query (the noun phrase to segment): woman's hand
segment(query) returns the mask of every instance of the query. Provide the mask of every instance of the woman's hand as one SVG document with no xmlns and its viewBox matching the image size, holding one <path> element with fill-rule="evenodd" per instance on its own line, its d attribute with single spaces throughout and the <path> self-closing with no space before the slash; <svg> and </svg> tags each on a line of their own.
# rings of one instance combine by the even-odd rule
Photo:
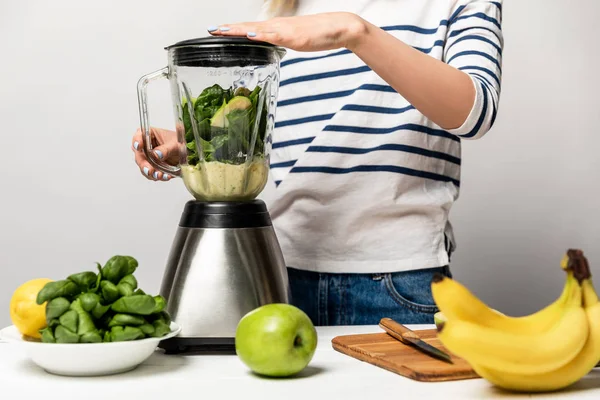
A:
<svg viewBox="0 0 600 400">
<path fill-rule="evenodd" d="M 264 21 L 240 23 L 211 27 L 207 30 L 214 36 L 245 36 L 252 40 L 263 41 L 293 50 L 310 52 L 345 48 L 351 51 L 425 116 L 444 129 L 456 129 L 464 124 L 473 106 L 476 93 L 473 83 L 468 74 L 456 68 L 417 50 L 378 27 L 355 14 L 344 12 L 334 12 L 300 16 L 275 18 Z"/>
<path fill-rule="evenodd" d="M 150 134 L 152 138 L 153 149 L 155 156 L 170 165 L 177 165 L 179 160 L 177 136 L 176 132 L 157 128 L 150 128 Z M 162 173 L 162 172 L 154 169 L 147 159 L 143 150 L 142 131 L 138 128 L 133 137 L 132 142 L 132 149 L 135 155 L 135 161 L 141 172 L 147 179 L 157 181 L 161 180 L 166 181 L 173 179 L 171 175 Z"/>
<path fill-rule="evenodd" d="M 318 51 L 342 48 L 352 49 L 358 43 L 365 32 L 367 25 L 364 20 L 355 14 L 344 12 L 334 12 L 302 16 L 286 17 L 280 17 L 258 22 L 249 22 L 223 25 L 208 28 L 209 33 L 215 36 L 245 36 L 252 40 L 263 41 L 297 51 Z"/>
</svg>

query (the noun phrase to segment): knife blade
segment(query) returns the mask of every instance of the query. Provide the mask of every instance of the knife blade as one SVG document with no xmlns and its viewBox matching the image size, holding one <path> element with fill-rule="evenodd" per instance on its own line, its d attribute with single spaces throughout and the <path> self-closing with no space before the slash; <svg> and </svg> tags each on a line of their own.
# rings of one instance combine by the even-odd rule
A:
<svg viewBox="0 0 600 400">
<path fill-rule="evenodd" d="M 405 344 L 412 345 L 423 352 L 437 359 L 453 364 L 451 357 L 446 353 L 427 343 L 420 338 L 416 333 L 405 326 L 389 318 L 382 318 L 380 321 L 379 326 L 387 332 L 391 336 Z"/>
</svg>

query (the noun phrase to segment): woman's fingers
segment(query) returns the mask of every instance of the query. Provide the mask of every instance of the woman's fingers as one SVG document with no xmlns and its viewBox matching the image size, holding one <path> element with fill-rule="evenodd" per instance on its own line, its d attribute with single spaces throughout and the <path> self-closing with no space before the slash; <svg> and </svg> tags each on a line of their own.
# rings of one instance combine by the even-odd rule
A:
<svg viewBox="0 0 600 400">
<path fill-rule="evenodd" d="M 153 149 L 154 154 L 158 159 L 162 161 L 167 160 L 173 156 L 173 150 L 177 150 L 177 148 L 173 146 L 173 142 L 169 142 L 169 143 L 158 146 Z M 152 177 L 156 180 L 160 180 L 167 181 L 171 179 L 171 175 L 156 170 L 152 172 Z"/>
<path fill-rule="evenodd" d="M 138 128 L 135 133 L 132 139 L 132 148 L 134 152 L 141 152 L 143 151 L 142 146 L 142 133 L 140 128 Z"/>
<path fill-rule="evenodd" d="M 141 129 L 138 128 L 133 137 L 132 142 L 132 148 L 134 152 L 135 156 L 135 161 L 139 168 L 141 172 L 146 178 L 150 180 L 154 180 L 153 176 L 155 172 L 154 168 L 151 165 L 147 160 L 142 148 L 143 145 Z"/>
<path fill-rule="evenodd" d="M 365 32 L 365 21 L 355 14 L 344 12 L 336 12 L 290 17 L 279 17 L 257 22 L 246 22 L 226 24 L 219 26 L 209 27 L 207 31 L 216 36 L 245 36 L 252 40 L 263 41 L 294 50 L 301 51 L 316 51 L 334 49 L 347 46 Z"/>
<path fill-rule="evenodd" d="M 139 168 L 143 176 L 150 180 L 159 181 L 168 181 L 172 179 L 172 176 L 157 170 L 149 163 L 143 151 L 142 146 L 141 132 L 138 130 L 134 136 L 132 144 L 135 155 L 135 161 Z M 158 158 L 166 159 L 168 157 L 170 150 L 168 145 L 161 146 L 158 146 L 154 151 Z"/>
<path fill-rule="evenodd" d="M 135 155 L 135 161 L 139 168 L 143 176 L 150 180 L 155 180 L 153 177 L 155 171 L 154 169 L 146 159 L 142 152 L 136 152 Z"/>
<path fill-rule="evenodd" d="M 209 27 L 208 32 L 215 36 L 236 36 L 247 37 L 253 40 L 266 40 L 264 39 L 274 40 L 270 43 L 277 45 L 282 42 L 278 27 L 273 24 L 268 25 L 255 23 L 241 23 L 218 27 Z"/>
<path fill-rule="evenodd" d="M 249 39 L 258 41 L 267 42 L 277 46 L 282 46 L 289 47 L 288 43 L 282 35 L 278 32 L 264 32 L 258 31 L 260 32 L 249 32 L 247 36 Z"/>
<path fill-rule="evenodd" d="M 175 165 L 179 162 L 180 148 L 177 138 L 177 133 L 172 131 L 156 128 L 152 129 L 158 140 L 153 150 L 156 158 L 162 162 L 171 165 Z"/>
<path fill-rule="evenodd" d="M 160 171 L 155 170 L 152 174 L 153 179 L 157 181 L 168 181 L 173 178 L 172 177 L 171 175 L 164 173 Z"/>
<path fill-rule="evenodd" d="M 216 26 L 208 28 L 208 32 L 213 35 L 220 36 L 246 36 L 248 32 L 253 32 L 257 30 L 258 24 L 250 23 L 243 23 L 239 24 L 235 24 L 223 26 Z"/>
<path fill-rule="evenodd" d="M 293 30 L 289 27 L 285 26 L 278 22 L 271 22 L 261 23 L 250 23 L 234 24 L 221 27 L 213 27 L 209 28 L 209 32 L 216 36 L 237 36 L 246 37 L 251 40 L 268 42 L 274 45 L 302 50 L 306 47 L 307 39 L 302 37 L 298 38 L 292 34 Z"/>
<path fill-rule="evenodd" d="M 172 150 L 168 144 L 164 144 L 156 147 L 154 147 L 153 152 L 157 159 L 163 161 L 169 158 L 172 154 Z"/>
<path fill-rule="evenodd" d="M 164 173 L 155 169 L 146 159 L 141 156 L 136 155 L 136 162 L 138 165 L 143 176 L 149 180 L 158 181 L 168 181 L 172 179 L 172 175 Z"/>
</svg>

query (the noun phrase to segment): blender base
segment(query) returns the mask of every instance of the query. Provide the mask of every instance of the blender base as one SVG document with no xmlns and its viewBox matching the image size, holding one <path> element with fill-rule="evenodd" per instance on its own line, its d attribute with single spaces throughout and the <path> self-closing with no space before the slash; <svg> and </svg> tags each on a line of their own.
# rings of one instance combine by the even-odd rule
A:
<svg viewBox="0 0 600 400">
<path fill-rule="evenodd" d="M 187 355 L 235 355 L 235 338 L 195 338 L 175 337 L 160 342 L 158 347 L 164 350 L 165 354 L 172 355 L 172 354 Z"/>
</svg>

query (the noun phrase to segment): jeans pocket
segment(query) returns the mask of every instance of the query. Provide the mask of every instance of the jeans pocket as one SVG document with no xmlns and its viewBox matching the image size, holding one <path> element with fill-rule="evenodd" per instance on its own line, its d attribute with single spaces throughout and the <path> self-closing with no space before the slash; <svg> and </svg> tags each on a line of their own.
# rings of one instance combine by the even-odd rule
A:
<svg viewBox="0 0 600 400">
<path fill-rule="evenodd" d="M 434 272 L 427 271 L 411 271 L 406 273 L 393 274 L 389 273 L 383 275 L 384 283 L 389 294 L 395 302 L 401 306 L 418 313 L 422 313 L 433 314 L 439 311 L 435 303 L 431 294 L 430 283 Z M 441 272 L 440 269 L 435 269 L 435 272 Z"/>
</svg>

